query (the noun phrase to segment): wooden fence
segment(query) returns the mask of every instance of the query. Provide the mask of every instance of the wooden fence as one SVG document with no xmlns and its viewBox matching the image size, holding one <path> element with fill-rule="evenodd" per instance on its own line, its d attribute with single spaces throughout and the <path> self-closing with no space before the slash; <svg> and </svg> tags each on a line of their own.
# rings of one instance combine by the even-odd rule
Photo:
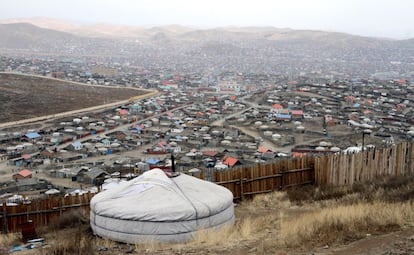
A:
<svg viewBox="0 0 414 255">
<path fill-rule="evenodd" d="M 251 166 L 244 166 L 229 170 L 214 172 L 211 177 L 216 183 L 229 189 L 233 194 L 236 201 L 251 197 L 254 195 L 306 184 L 325 185 L 350 185 L 356 182 L 368 181 L 383 176 L 395 176 L 414 173 L 414 156 L 413 143 L 402 143 L 388 148 L 364 151 L 360 153 L 346 154 L 333 154 L 324 156 L 306 157 L 287 159 L 269 164 L 258 164 Z M 94 194 L 85 194 L 80 196 L 54 197 L 45 200 L 33 201 L 32 203 L 15 206 L 7 206 L 3 203 L 0 219 L 0 231 L 7 232 L 19 231 L 21 225 L 31 219 L 37 226 L 47 225 L 53 219 L 70 210 L 78 208 L 84 209 L 89 214 L 89 202 Z M 205 173 L 200 176 L 204 180 Z"/>
<path fill-rule="evenodd" d="M 83 209 L 88 216 L 90 211 L 89 203 L 94 194 L 90 193 L 87 193 L 82 195 L 62 197 L 60 196 L 53 196 L 46 199 L 30 201 L 32 203 L 25 204 L 21 204 L 14 206 L 8 206 L 4 203 L 1 210 L 0 221 L 1 231 L 4 233 L 20 231 L 22 225 L 30 221 L 34 223 L 36 227 L 40 226 L 44 226 L 50 223 L 54 219 L 71 210 L 78 209 Z"/>
<path fill-rule="evenodd" d="M 304 157 L 302 158 L 298 158 L 282 160 L 278 162 L 270 164 L 259 164 L 247 167 L 240 167 L 233 170 L 229 170 L 220 172 L 215 172 L 214 175 L 215 182 L 220 185 L 224 186 L 232 192 L 236 200 L 247 198 L 257 194 L 270 192 L 277 190 L 281 190 L 288 187 L 297 186 L 314 183 L 314 177 L 313 158 L 309 157 Z"/>
<path fill-rule="evenodd" d="M 332 154 L 320 156 L 287 159 L 271 164 L 261 164 L 214 173 L 214 179 L 216 183 L 224 186 L 233 192 L 235 199 L 242 199 L 256 194 L 270 192 L 276 190 L 280 190 L 289 187 L 307 184 L 324 185 L 351 185 L 357 182 L 363 182 L 386 176 L 396 176 L 410 174 L 414 173 L 414 143 L 403 142 L 397 145 L 381 149 L 371 149 L 357 153 L 343 154 Z"/>
<path fill-rule="evenodd" d="M 396 176 L 410 174 L 414 173 L 414 167 L 413 162 L 414 156 L 413 143 L 404 142 L 397 145 L 382 149 L 373 149 L 364 151 L 359 153 L 345 154 L 334 154 L 325 156 L 315 157 L 315 162 L 314 166 L 315 170 L 315 185 L 351 185 L 356 182 L 362 182 L 372 180 L 384 176 Z"/>
</svg>

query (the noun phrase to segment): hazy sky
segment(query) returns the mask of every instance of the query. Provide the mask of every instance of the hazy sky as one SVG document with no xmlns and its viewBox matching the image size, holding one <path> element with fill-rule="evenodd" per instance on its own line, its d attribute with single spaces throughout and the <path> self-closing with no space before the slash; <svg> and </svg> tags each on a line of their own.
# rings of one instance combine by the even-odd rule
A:
<svg viewBox="0 0 414 255">
<path fill-rule="evenodd" d="M 207 27 L 230 26 L 263 26 L 286 27 L 297 29 L 313 29 L 344 32 L 362 35 L 382 37 L 405 38 L 414 37 L 414 0 L 207 0 L 69 0 L 1 0 L 0 19 L 34 17 L 47 17 L 58 18 L 72 21 L 92 23 L 105 23 L 129 25 L 155 25 L 178 24 L 203 28 Z"/>
</svg>

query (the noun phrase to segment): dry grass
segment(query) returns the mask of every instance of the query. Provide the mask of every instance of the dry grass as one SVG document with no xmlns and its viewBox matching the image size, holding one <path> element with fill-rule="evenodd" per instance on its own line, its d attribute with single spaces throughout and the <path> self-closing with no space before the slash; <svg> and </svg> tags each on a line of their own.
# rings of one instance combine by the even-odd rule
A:
<svg viewBox="0 0 414 255">
<path fill-rule="evenodd" d="M 342 243 L 361 238 L 367 234 L 382 232 L 387 232 L 391 230 L 395 230 L 407 224 L 412 224 L 414 217 L 414 205 L 410 202 L 398 203 L 378 202 L 372 203 L 363 203 L 352 205 L 337 205 L 331 208 L 326 208 L 310 213 L 306 213 L 299 218 L 282 220 L 281 227 L 281 239 L 282 243 L 288 246 L 299 246 L 305 243 L 312 244 L 321 244 Z"/>
<path fill-rule="evenodd" d="M 123 254 L 127 251 L 135 250 L 135 254 L 207 254 L 279 254 L 281 249 L 300 249 L 308 247 L 323 246 L 327 244 L 343 244 L 364 237 L 368 234 L 384 233 L 396 230 L 407 225 L 412 225 L 414 221 L 414 195 L 414 178 L 394 178 L 394 179 L 371 182 L 363 185 L 359 184 L 351 187 L 306 187 L 285 192 L 276 192 L 255 196 L 252 200 L 236 205 L 236 221 L 234 225 L 217 230 L 207 230 L 201 231 L 195 235 L 193 240 L 187 243 L 173 244 L 148 243 L 131 246 L 92 236 L 87 219 L 81 211 L 69 213 L 55 222 L 44 231 L 49 247 L 40 250 L 46 255 L 97 254 Z M 18 237 L 1 237 L 1 243 L 13 243 Z M 98 251 L 103 247 L 105 251 Z"/>
<path fill-rule="evenodd" d="M 387 201 L 391 202 L 412 200 L 414 197 L 414 175 L 405 175 L 403 176 L 395 176 L 380 178 L 364 183 L 357 183 L 351 186 L 323 186 L 319 187 L 307 186 L 300 187 L 287 190 L 287 198 L 294 204 L 301 205 L 318 201 L 334 200 L 347 202 L 350 203 L 358 203 L 362 201 L 370 202 L 377 201 Z M 354 196 L 355 200 L 349 200 Z"/>
<path fill-rule="evenodd" d="M 254 211 L 258 209 L 258 208 L 275 209 L 284 209 L 291 208 L 292 204 L 289 199 L 286 192 L 271 192 L 273 193 L 261 194 L 256 196 L 250 201 L 246 203 L 242 204 L 242 208 L 244 205 L 244 207 Z"/>
<path fill-rule="evenodd" d="M 83 210 L 72 210 L 62 214 L 61 216 L 57 218 L 52 220 L 45 229 L 42 229 L 42 232 L 45 232 L 56 231 L 68 228 L 76 228 L 79 226 L 85 225 L 85 224 L 89 225 L 89 221 L 87 213 Z"/>
<path fill-rule="evenodd" d="M 135 247 L 138 253 L 148 253 L 168 249 L 172 252 L 180 252 L 191 251 L 199 249 L 212 249 L 222 247 L 235 247 L 239 246 L 241 241 L 256 241 L 271 233 L 275 236 L 279 235 L 273 230 L 279 227 L 279 213 L 274 213 L 273 209 L 286 209 L 292 207 L 285 192 L 274 192 L 262 195 L 258 195 L 250 201 L 244 202 L 236 207 L 237 220 L 233 226 L 228 226 L 218 229 L 212 229 L 199 231 L 190 242 L 183 244 L 172 244 L 152 243 L 136 244 Z M 266 244 L 262 239 L 261 245 L 265 246 Z"/>
<path fill-rule="evenodd" d="M 0 255 L 7 254 L 10 247 L 16 244 L 19 244 L 21 240 L 21 234 L 15 233 L 12 233 L 8 234 L 0 234 Z"/>
<path fill-rule="evenodd" d="M 41 255 L 70 255 L 74 254 L 81 255 L 92 255 L 97 253 L 95 251 L 96 247 L 95 242 L 95 238 L 89 233 L 88 226 L 80 226 L 76 229 L 72 229 L 62 230 L 53 234 L 54 238 L 49 239 L 48 245 L 41 249 Z"/>
<path fill-rule="evenodd" d="M 187 243 L 183 244 L 170 244 L 156 243 L 152 242 L 148 243 L 136 244 L 135 249 L 139 254 L 143 252 L 149 253 L 161 250 L 168 249 L 175 252 L 182 252 L 183 250 L 208 249 L 216 247 L 223 247 L 223 245 L 229 247 L 238 245 L 241 240 L 247 240 L 257 236 L 258 232 L 262 231 L 262 227 L 266 223 L 262 221 L 268 219 L 262 217 L 256 218 L 247 217 L 237 220 L 234 226 L 226 226 L 219 229 L 214 229 L 202 230 L 196 233 L 193 239 Z"/>
</svg>

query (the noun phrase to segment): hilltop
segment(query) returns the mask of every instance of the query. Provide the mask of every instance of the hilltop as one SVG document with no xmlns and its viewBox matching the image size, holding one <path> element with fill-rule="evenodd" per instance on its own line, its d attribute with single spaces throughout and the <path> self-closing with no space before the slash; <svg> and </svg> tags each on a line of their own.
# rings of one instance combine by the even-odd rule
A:
<svg viewBox="0 0 414 255">
<path fill-rule="evenodd" d="M 160 68 L 186 72 L 199 72 L 203 70 L 248 72 L 253 73 L 272 73 L 313 72 L 319 70 L 356 74 L 360 76 L 365 76 L 378 72 L 406 72 L 411 68 L 414 49 L 414 39 L 396 40 L 358 36 L 335 32 L 304 30 L 295 30 L 287 28 L 263 27 L 225 27 L 202 29 L 177 25 L 148 27 L 101 24 L 83 25 L 45 19 L 0 20 L 0 54 L 48 56 L 94 57 L 112 59 L 116 58 L 120 62 L 126 62 L 147 68 Z M 395 62 L 402 63 L 396 66 Z"/>
<path fill-rule="evenodd" d="M 54 31 L 55 35 L 64 36 L 70 34 L 79 38 L 84 37 L 92 38 L 121 39 L 130 39 L 151 40 L 161 34 L 171 40 L 188 41 L 207 41 L 216 40 L 220 41 L 235 40 L 257 40 L 282 41 L 299 42 L 303 40 L 321 42 L 340 41 L 352 44 L 358 44 L 375 43 L 395 40 L 379 38 L 372 38 L 342 33 L 312 30 L 298 30 L 287 28 L 265 27 L 237 27 L 233 26 L 212 28 L 199 28 L 176 25 L 154 26 L 150 27 L 117 25 L 103 23 L 91 24 L 84 24 L 72 23 L 57 19 L 43 18 L 23 18 L 21 19 L 12 19 L 0 20 L 6 36 L 10 36 L 10 32 L 6 30 L 15 28 L 28 31 L 35 35 L 41 35 L 47 31 L 51 32 Z M 50 40 L 56 40 L 53 36 Z"/>
</svg>

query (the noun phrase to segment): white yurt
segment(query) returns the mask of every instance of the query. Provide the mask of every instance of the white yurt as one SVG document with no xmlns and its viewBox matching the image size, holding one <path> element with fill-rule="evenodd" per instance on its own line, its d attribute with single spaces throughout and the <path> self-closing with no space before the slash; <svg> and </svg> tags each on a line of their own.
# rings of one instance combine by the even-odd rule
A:
<svg viewBox="0 0 414 255">
<path fill-rule="evenodd" d="M 332 147 L 331 146 L 330 151 L 335 152 L 339 152 L 342 150 L 338 147 Z"/>
<path fill-rule="evenodd" d="M 329 142 L 324 141 L 320 141 L 319 144 L 319 146 L 324 147 L 328 147 L 333 145 Z"/>
<path fill-rule="evenodd" d="M 231 144 L 231 141 L 227 140 L 222 140 L 221 143 L 223 145 L 227 145 Z"/>
<path fill-rule="evenodd" d="M 271 136 L 272 136 L 272 131 L 265 131 L 263 132 L 264 136 L 268 137 Z"/>
<path fill-rule="evenodd" d="M 272 135 L 272 139 L 275 140 L 277 140 L 281 138 L 281 135 L 276 133 Z"/>
<path fill-rule="evenodd" d="M 91 211 L 90 216 L 91 228 L 96 235 L 116 241 L 133 244 L 143 242 L 183 242 L 191 239 L 197 231 L 208 229 L 214 229 L 234 223 L 234 217 L 233 195 L 229 190 L 223 187 L 182 173 L 176 177 L 170 178 L 161 169 L 153 169 L 129 181 L 95 195 L 91 201 Z"/>
<path fill-rule="evenodd" d="M 82 119 L 76 118 L 74 120 L 73 118 L 73 123 L 78 124 L 82 121 L 80 120 Z"/>
<path fill-rule="evenodd" d="M 300 125 L 296 127 L 296 130 L 301 131 L 303 132 L 305 129 L 305 127 L 301 125 Z"/>
</svg>

